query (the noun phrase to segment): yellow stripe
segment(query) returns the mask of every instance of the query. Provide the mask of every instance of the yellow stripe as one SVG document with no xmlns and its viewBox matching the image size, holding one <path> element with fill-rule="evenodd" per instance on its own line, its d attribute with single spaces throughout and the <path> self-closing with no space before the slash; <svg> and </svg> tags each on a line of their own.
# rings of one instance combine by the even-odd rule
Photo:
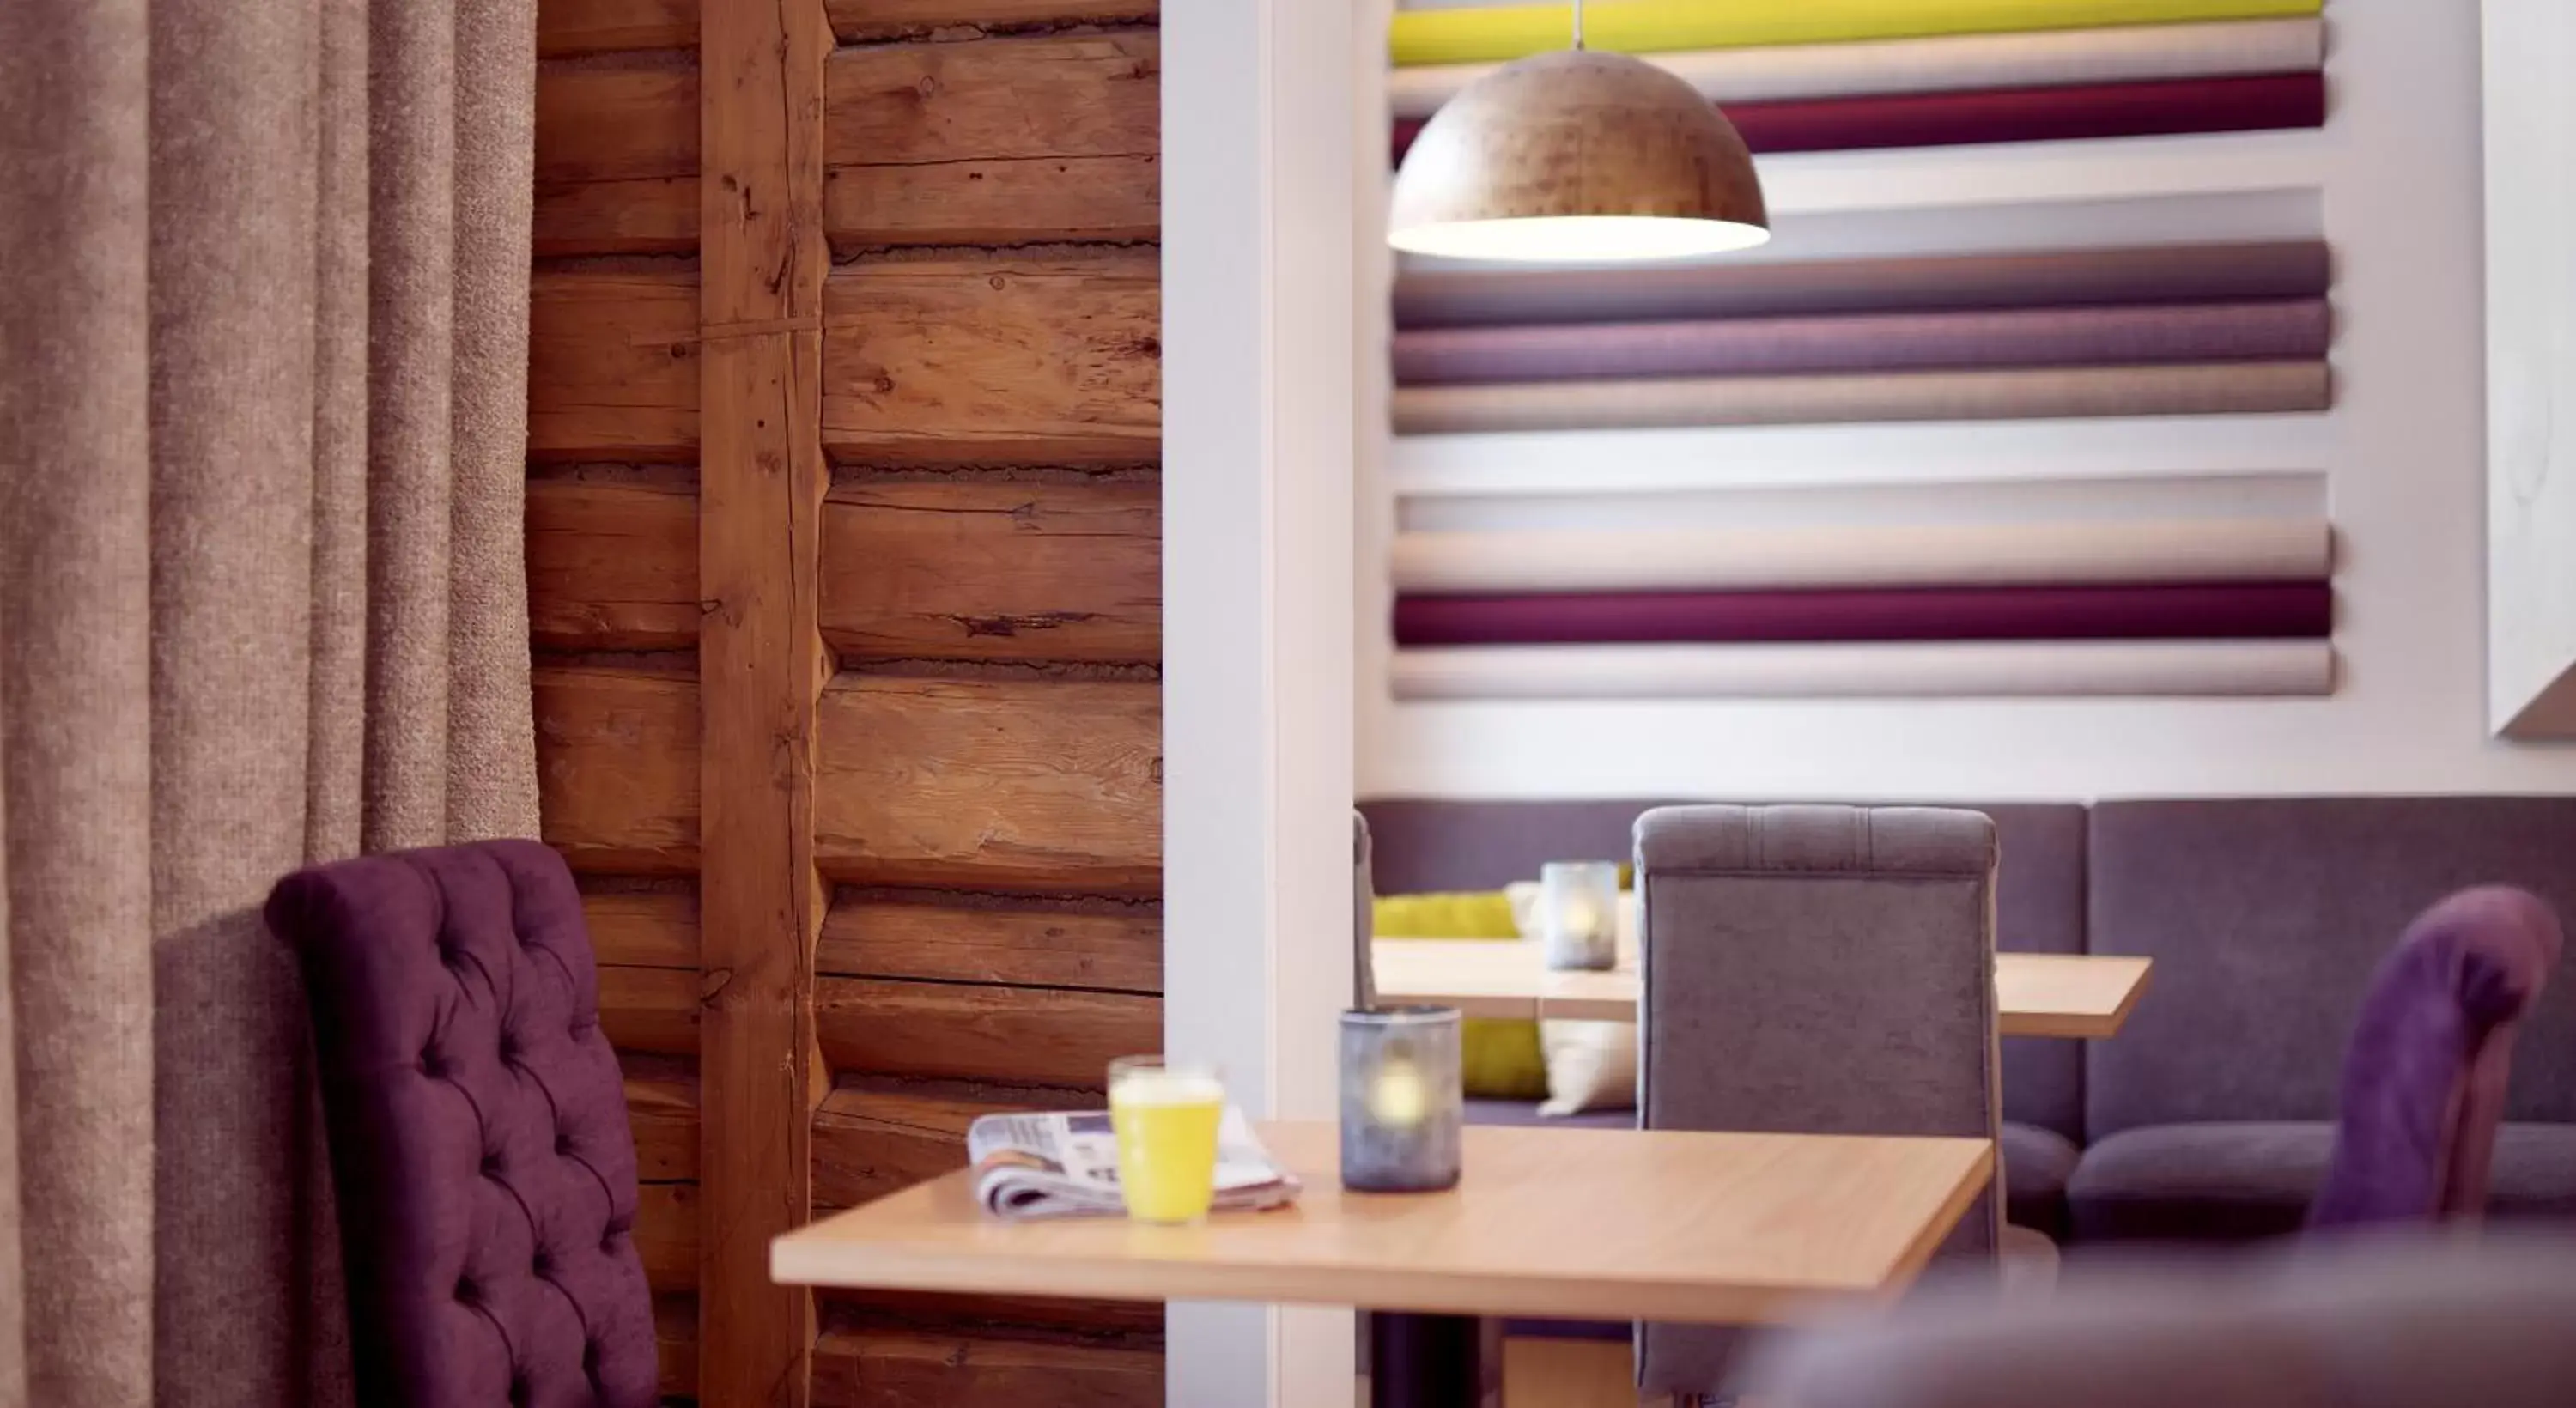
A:
<svg viewBox="0 0 2576 1408">
<path fill-rule="evenodd" d="M 2320 13 L 2324 0 L 1594 0 L 1586 6 L 1587 45 L 1595 49 L 1640 52 L 1839 42 L 1946 35 L 2305 16 Z M 1560 3 L 1411 11 L 1396 15 L 1389 35 L 1392 62 L 1404 66 L 1510 60 L 1570 46 L 1571 7 Z"/>
</svg>

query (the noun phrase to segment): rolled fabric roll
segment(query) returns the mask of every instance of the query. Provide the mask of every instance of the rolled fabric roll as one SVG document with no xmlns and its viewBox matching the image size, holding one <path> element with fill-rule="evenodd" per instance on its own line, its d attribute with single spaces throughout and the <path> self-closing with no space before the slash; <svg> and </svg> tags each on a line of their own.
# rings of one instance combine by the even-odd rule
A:
<svg viewBox="0 0 2576 1408">
<path fill-rule="evenodd" d="M 1397 534 L 1391 554 L 1391 583 L 1400 594 L 1512 594 L 1774 590 L 1835 587 L 1997 586 L 2143 582 L 2323 581 L 2330 575 L 2332 529 L 2323 517 L 2251 517 L 2052 523 L 1837 526 L 1741 529 L 1418 532 Z"/>
<path fill-rule="evenodd" d="M 1759 154 L 1811 151 L 1880 149 L 2322 127 L 2326 115 L 2323 73 L 2307 72 L 2128 83 L 1742 103 L 1724 109 L 1751 152 Z M 1425 119 L 1400 119 L 1392 130 L 1392 161 L 1399 165 Z"/>
<path fill-rule="evenodd" d="M 2034 307 L 2324 297 L 2331 284 L 2331 254 L 2322 239 L 2194 244 L 2035 253 L 1892 257 L 1759 265 L 1711 265 L 1545 270 L 1448 269 L 1407 272 L 1396 283 L 1393 306 L 1398 328 Z"/>
<path fill-rule="evenodd" d="M 1591 0 L 1585 11 L 1585 42 L 1594 49 L 1629 53 L 1851 42 L 1941 35 L 2100 28 L 2152 24 L 2312 16 L 2322 9 L 2322 0 L 1739 0 L 1717 5 L 1700 0 Z M 1505 61 L 1567 47 L 1574 25 L 1569 4 L 1525 4 L 1482 8 L 1409 11 L 1395 15 L 1390 30 L 1390 59 L 1399 66 Z"/>
<path fill-rule="evenodd" d="M 2248 641 L 1942 642 L 1697 645 L 1577 645 L 1401 649 L 1392 655 L 1389 686 L 1397 700 L 1563 700 L 1890 697 L 2052 697 L 2323 696 L 2334 690 L 2334 653 L 2329 641 Z"/>
<path fill-rule="evenodd" d="M 1838 641 L 2324 638 L 2331 632 L 2332 594 L 2328 582 L 2254 582 L 2101 585 L 1555 595 L 1400 596 L 1394 605 L 1394 640 L 1400 647 L 1614 643 L 1719 643 Z"/>
<path fill-rule="evenodd" d="M 1397 435 L 1680 426 L 1928 420 L 1964 420 L 2311 411 L 2330 408 L 2332 381 L 2324 361 L 2251 361 L 2057 368 L 1495 383 L 1401 387 L 1392 396 L 1392 424 Z"/>
<path fill-rule="evenodd" d="M 2320 298 L 2212 304 L 2126 306 L 1404 330 L 1392 338 L 1392 370 L 1399 385 L 1914 369 L 2227 361 L 2325 357 L 2332 336 L 2329 304 Z"/>
<path fill-rule="evenodd" d="M 2123 82 L 2321 69 L 2324 55 L 2324 25 L 2316 17 L 2286 19 L 2143 25 L 2116 28 L 1965 35 L 1878 41 L 1656 53 L 1647 58 L 1720 104 L 1815 98 Z M 1398 118 L 1425 118 L 1469 84 L 1501 67 L 1499 63 L 1394 68 L 1387 79 L 1391 113 Z"/>
</svg>

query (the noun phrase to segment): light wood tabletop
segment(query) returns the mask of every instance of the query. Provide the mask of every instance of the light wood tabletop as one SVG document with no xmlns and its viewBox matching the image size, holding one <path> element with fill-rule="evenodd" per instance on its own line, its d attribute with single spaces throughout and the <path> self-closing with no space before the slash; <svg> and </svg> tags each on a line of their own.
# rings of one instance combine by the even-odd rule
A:
<svg viewBox="0 0 2576 1408">
<path fill-rule="evenodd" d="M 1194 1228 L 1151 1227 L 1108 1218 L 1008 1224 L 981 1212 L 966 1171 L 950 1174 L 773 1240 L 771 1274 L 781 1284 L 1135 1300 L 1202 1299 L 1306 1303 L 1434 1313 L 1745 1323 L 1776 1321 L 1805 1299 L 1878 1293 L 1908 1282 L 1993 1176 L 1993 1146 L 1982 1140 L 1471 1127 L 1465 1131 L 1462 1186 L 1447 1194 L 1377 1195 L 1344 1192 L 1338 1185 L 1336 1130 L 1327 1123 L 1280 1123 L 1261 1130 L 1273 1153 L 1306 1183 L 1297 1206 L 1266 1213 L 1221 1214 Z"/>
<path fill-rule="evenodd" d="M 1381 1000 L 1456 1006 L 1469 1017 L 1635 1021 L 1641 983 L 1633 955 L 1624 956 L 1620 968 L 1603 971 L 1552 971 L 1545 967 L 1539 945 L 1519 940 L 1381 939 L 1373 945 L 1376 990 Z M 2147 985 L 2152 961 L 2142 957 L 2000 953 L 1995 958 L 2000 1033 L 2009 1036 L 2104 1038 L 2117 1035 Z"/>
</svg>

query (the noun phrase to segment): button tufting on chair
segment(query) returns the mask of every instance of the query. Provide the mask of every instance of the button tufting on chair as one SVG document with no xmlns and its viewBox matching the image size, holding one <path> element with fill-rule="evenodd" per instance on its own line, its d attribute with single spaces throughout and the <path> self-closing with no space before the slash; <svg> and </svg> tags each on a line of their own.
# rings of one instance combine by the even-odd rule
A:
<svg viewBox="0 0 2576 1408">
<path fill-rule="evenodd" d="M 301 872 L 279 883 L 266 908 L 270 927 L 297 950 L 312 1014 L 340 1215 L 358 1399 L 372 1408 L 492 1408 L 498 1403 L 648 1408 L 658 1400 L 651 1298 L 631 1231 L 637 1204 L 636 1164 L 616 1057 L 598 1023 L 597 977 L 576 891 L 558 855 L 535 841 L 508 841 L 365 858 Z M 457 1092 L 423 1098 L 413 1071 Z"/>
</svg>

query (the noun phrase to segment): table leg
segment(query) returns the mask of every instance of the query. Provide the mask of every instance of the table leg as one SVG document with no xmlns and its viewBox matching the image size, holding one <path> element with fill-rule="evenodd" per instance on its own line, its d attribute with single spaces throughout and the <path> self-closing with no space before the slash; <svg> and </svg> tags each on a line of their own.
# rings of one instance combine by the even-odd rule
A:
<svg viewBox="0 0 2576 1408">
<path fill-rule="evenodd" d="M 1370 1314 L 1369 1366 L 1372 1408 L 1481 1408 L 1486 1400 L 1484 1323 L 1476 1317 L 1382 1312 Z"/>
</svg>

